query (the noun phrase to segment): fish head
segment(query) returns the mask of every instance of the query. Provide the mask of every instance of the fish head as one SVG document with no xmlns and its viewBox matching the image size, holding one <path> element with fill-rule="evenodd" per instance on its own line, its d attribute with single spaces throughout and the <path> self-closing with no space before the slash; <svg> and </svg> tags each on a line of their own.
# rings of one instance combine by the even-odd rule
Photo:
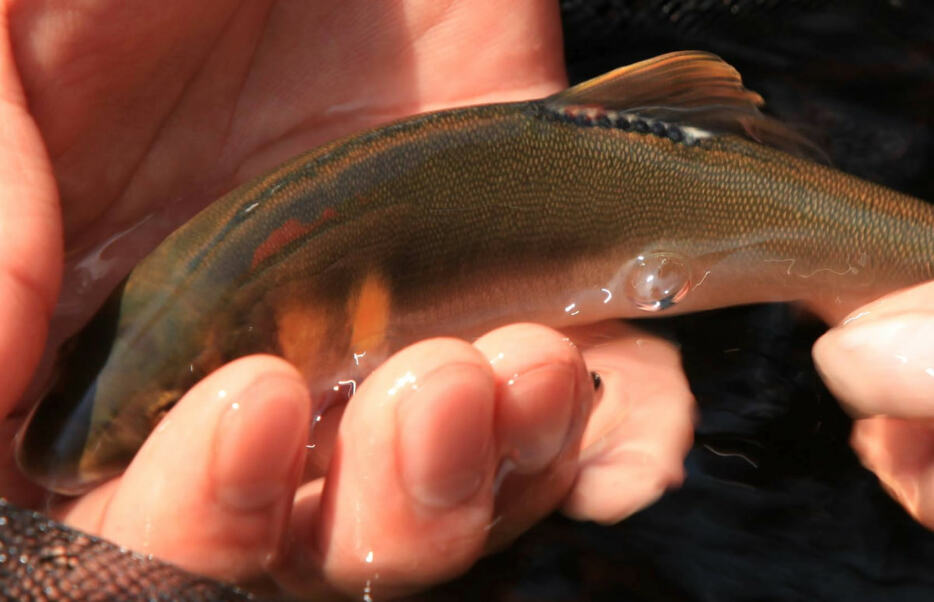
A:
<svg viewBox="0 0 934 602">
<path fill-rule="evenodd" d="M 66 494 L 79 494 L 100 483 L 118 475 L 124 470 L 143 443 L 156 422 L 132 411 L 119 414 L 117 419 L 103 423 L 95 415 L 95 407 L 101 404 L 103 386 L 95 378 L 84 391 L 70 392 L 57 387 L 48 393 L 36 407 L 17 437 L 16 455 L 19 466 L 28 477 L 51 491 Z"/>
<path fill-rule="evenodd" d="M 154 344 L 145 337 L 118 336 L 119 303 L 114 303 L 117 311 L 105 306 L 81 332 L 67 342 L 60 351 L 56 374 L 51 385 L 18 434 L 16 444 L 16 460 L 23 472 L 32 480 L 53 491 L 66 494 L 77 494 L 121 473 L 163 416 L 187 390 L 187 386 L 172 387 L 170 376 L 183 372 L 163 359 L 164 355 L 148 349 Z M 193 383 L 199 376 L 192 373 L 189 377 Z"/>
</svg>

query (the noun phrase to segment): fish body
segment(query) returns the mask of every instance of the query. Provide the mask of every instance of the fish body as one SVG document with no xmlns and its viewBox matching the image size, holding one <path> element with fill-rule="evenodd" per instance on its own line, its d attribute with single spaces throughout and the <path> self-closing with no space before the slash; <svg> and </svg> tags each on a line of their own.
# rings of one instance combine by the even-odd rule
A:
<svg viewBox="0 0 934 602">
<path fill-rule="evenodd" d="M 193 384 L 224 363 L 251 353 L 274 353 L 294 363 L 306 376 L 314 394 L 365 376 L 387 355 L 416 340 L 437 335 L 474 336 L 500 324 L 524 319 L 559 327 L 605 319 L 664 315 L 754 302 L 803 300 L 824 316 L 836 316 L 881 294 L 934 277 L 934 211 L 927 204 L 784 151 L 807 152 L 806 144 L 758 112 L 759 97 L 742 87 L 737 73 L 713 55 L 687 51 L 648 60 L 542 100 L 465 108 L 421 115 L 333 143 L 296 158 L 215 202 L 169 238 L 137 267 L 82 333 L 74 339 L 59 377 L 19 437 L 18 459 L 25 472 L 52 490 L 74 493 L 120 472 L 161 417 Z"/>
</svg>

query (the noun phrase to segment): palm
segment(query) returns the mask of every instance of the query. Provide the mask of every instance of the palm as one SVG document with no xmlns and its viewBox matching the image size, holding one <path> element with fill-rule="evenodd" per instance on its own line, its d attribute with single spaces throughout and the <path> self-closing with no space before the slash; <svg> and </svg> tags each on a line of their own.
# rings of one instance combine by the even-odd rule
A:
<svg viewBox="0 0 934 602">
<path fill-rule="evenodd" d="M 467 102 L 487 94 L 510 92 L 521 96 L 559 86 L 560 70 L 537 68 L 518 80 L 489 74 L 502 69 L 472 53 L 445 51 L 431 28 L 450 22 L 448 11 L 413 11 L 410 3 L 329 2 L 301 3 L 278 2 L 146 3 L 128 8 L 125 3 L 100 1 L 76 15 L 69 8 L 69 30 L 41 24 L 65 19 L 66 14 L 49 15 L 41 6 L 25 7 L 13 15 L 14 30 L 24 34 L 13 42 L 32 112 L 42 132 L 59 183 L 66 236 L 70 247 L 79 247 L 140 219 L 144 214 L 172 206 L 200 206 L 225 189 L 327 139 L 432 106 Z M 468 33 L 486 33 L 486 16 L 478 11 L 457 23 Z M 532 65 L 539 58 L 525 53 L 522 59 Z"/>
</svg>

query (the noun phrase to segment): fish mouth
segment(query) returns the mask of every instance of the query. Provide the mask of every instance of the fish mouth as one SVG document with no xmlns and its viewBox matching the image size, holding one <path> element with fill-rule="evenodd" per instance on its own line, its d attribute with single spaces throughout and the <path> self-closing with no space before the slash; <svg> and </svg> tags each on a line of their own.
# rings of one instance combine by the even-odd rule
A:
<svg viewBox="0 0 934 602">
<path fill-rule="evenodd" d="M 60 494 L 73 495 L 84 493 L 95 486 L 122 473 L 130 463 L 146 435 L 126 427 L 125 421 L 104 425 L 94 419 L 95 406 L 99 403 L 96 378 L 77 401 L 71 396 L 63 395 L 61 389 L 53 390 L 35 407 L 15 439 L 15 455 L 18 466 L 29 479 L 49 490 Z"/>
<path fill-rule="evenodd" d="M 16 461 L 23 473 L 31 480 L 54 492 L 72 495 L 84 492 L 93 485 L 88 479 L 82 466 L 85 447 L 89 437 L 96 386 L 91 386 L 76 404 L 63 396 L 60 391 L 52 391 L 32 411 L 16 437 L 15 446 Z"/>
<path fill-rule="evenodd" d="M 31 480 L 51 491 L 67 495 L 81 494 L 101 483 L 122 473 L 130 463 L 151 429 L 147 416 L 129 412 L 120 415 L 120 419 L 103 419 L 95 414 L 100 411 L 101 397 L 99 389 L 110 390 L 106 383 L 102 385 L 99 378 L 94 378 L 79 397 L 65 392 L 75 390 L 67 378 L 60 382 L 33 409 L 15 438 L 15 453 L 16 461 L 22 472 Z"/>
<path fill-rule="evenodd" d="M 125 445 L 114 449 L 102 444 L 108 433 L 102 432 L 95 417 L 103 397 L 120 399 L 119 395 L 126 395 L 126 387 L 115 389 L 112 376 L 102 385 L 101 376 L 116 353 L 113 348 L 118 326 L 124 281 L 117 288 L 98 313 L 81 332 L 64 343 L 59 351 L 55 375 L 45 395 L 32 410 L 16 437 L 15 448 L 16 461 L 23 473 L 33 481 L 54 492 L 66 494 L 78 494 L 121 472 L 128 462 Z"/>
</svg>

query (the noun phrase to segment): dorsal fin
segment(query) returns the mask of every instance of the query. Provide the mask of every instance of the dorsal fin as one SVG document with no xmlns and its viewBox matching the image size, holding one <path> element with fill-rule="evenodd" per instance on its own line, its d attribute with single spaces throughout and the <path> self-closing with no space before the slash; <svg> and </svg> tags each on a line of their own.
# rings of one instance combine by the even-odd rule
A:
<svg viewBox="0 0 934 602">
<path fill-rule="evenodd" d="M 620 68 L 577 85 L 545 99 L 546 106 L 558 110 L 576 106 L 591 107 L 596 106 L 674 125 L 696 128 L 711 135 L 733 134 L 809 159 L 827 162 L 825 154 L 810 141 L 779 122 L 762 114 L 758 108 L 764 104 L 762 97 L 743 86 L 740 74 L 730 65 L 714 54 L 700 51 L 681 51 L 663 55 Z"/>
</svg>

